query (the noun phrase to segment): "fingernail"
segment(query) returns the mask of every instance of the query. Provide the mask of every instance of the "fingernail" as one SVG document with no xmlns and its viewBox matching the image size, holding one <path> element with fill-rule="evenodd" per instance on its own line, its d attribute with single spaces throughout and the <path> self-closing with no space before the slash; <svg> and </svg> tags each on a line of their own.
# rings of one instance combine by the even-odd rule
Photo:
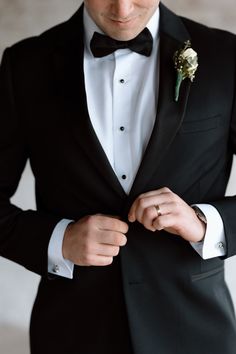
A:
<svg viewBox="0 0 236 354">
<path fill-rule="evenodd" d="M 130 222 L 134 222 L 135 220 L 135 219 L 132 215 L 128 215 L 128 219 Z"/>
</svg>

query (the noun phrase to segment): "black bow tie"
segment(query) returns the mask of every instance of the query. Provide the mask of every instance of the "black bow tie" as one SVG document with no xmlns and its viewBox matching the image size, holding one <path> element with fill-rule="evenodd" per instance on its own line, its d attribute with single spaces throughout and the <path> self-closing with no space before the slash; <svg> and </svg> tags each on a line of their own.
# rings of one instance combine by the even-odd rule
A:
<svg viewBox="0 0 236 354">
<path fill-rule="evenodd" d="M 119 41 L 111 38 L 105 35 L 95 32 L 92 38 L 90 43 L 90 47 L 94 57 L 102 57 L 110 54 L 119 49 L 123 49 L 127 48 L 133 51 L 146 56 L 150 56 L 152 51 L 153 41 L 152 36 L 149 30 L 146 27 L 138 36 L 131 40 L 127 41 Z"/>
</svg>

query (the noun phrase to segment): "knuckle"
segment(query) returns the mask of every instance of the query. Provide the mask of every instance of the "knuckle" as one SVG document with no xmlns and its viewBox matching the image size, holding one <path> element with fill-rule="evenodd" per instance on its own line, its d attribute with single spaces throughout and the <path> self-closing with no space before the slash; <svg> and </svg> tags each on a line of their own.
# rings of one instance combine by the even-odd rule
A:
<svg viewBox="0 0 236 354">
<path fill-rule="evenodd" d="M 152 217 L 153 213 L 153 207 L 149 207 L 145 209 L 143 213 L 144 219 L 147 219 L 148 217 L 148 219 Z"/>
<path fill-rule="evenodd" d="M 142 198 L 138 200 L 138 208 L 145 209 L 146 205 L 145 206 L 146 202 L 145 204 L 145 199 Z"/>
<path fill-rule="evenodd" d="M 145 193 L 143 193 L 139 195 L 137 199 L 137 201 L 141 200 L 141 198 L 142 200 L 145 195 Z"/>
<path fill-rule="evenodd" d="M 92 227 L 94 224 L 95 220 L 95 216 L 94 215 L 91 215 L 87 216 L 87 221 L 86 219 L 88 227 Z"/>
<path fill-rule="evenodd" d="M 155 222 L 155 226 L 156 230 L 160 231 L 164 229 L 164 225 L 163 222 L 157 221 L 159 222 Z"/>
<path fill-rule="evenodd" d="M 163 227 L 160 225 L 156 225 L 156 230 L 159 231 L 163 230 Z"/>
<path fill-rule="evenodd" d="M 164 222 L 162 220 L 158 220 L 157 224 L 156 224 L 160 229 L 164 228 Z"/>
</svg>

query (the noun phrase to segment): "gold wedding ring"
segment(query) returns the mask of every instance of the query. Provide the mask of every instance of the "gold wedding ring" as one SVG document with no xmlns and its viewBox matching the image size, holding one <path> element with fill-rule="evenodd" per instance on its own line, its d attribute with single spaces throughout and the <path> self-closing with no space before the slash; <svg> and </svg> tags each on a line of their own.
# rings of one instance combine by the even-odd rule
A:
<svg viewBox="0 0 236 354">
<path fill-rule="evenodd" d="M 155 205 L 155 208 L 157 212 L 157 215 L 158 217 L 162 215 L 161 210 L 159 206 L 160 205 Z"/>
</svg>

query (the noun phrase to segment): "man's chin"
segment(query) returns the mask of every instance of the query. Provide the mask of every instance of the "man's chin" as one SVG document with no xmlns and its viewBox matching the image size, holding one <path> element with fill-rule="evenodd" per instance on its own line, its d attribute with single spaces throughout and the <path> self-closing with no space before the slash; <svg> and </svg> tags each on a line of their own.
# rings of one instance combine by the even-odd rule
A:
<svg viewBox="0 0 236 354">
<path fill-rule="evenodd" d="M 143 29 L 143 27 L 141 26 L 137 26 L 137 18 L 133 18 L 127 21 L 122 21 L 109 19 L 109 23 L 106 24 L 103 29 L 106 34 L 110 37 L 116 40 L 122 41 L 126 41 L 131 40 L 137 36 Z"/>
<path fill-rule="evenodd" d="M 120 31 L 111 31 L 106 33 L 108 36 L 116 40 L 123 41 L 127 41 L 131 40 L 137 36 L 142 30 L 136 30 L 138 31 L 131 30 L 133 31 L 122 30 L 118 30 Z"/>
</svg>

